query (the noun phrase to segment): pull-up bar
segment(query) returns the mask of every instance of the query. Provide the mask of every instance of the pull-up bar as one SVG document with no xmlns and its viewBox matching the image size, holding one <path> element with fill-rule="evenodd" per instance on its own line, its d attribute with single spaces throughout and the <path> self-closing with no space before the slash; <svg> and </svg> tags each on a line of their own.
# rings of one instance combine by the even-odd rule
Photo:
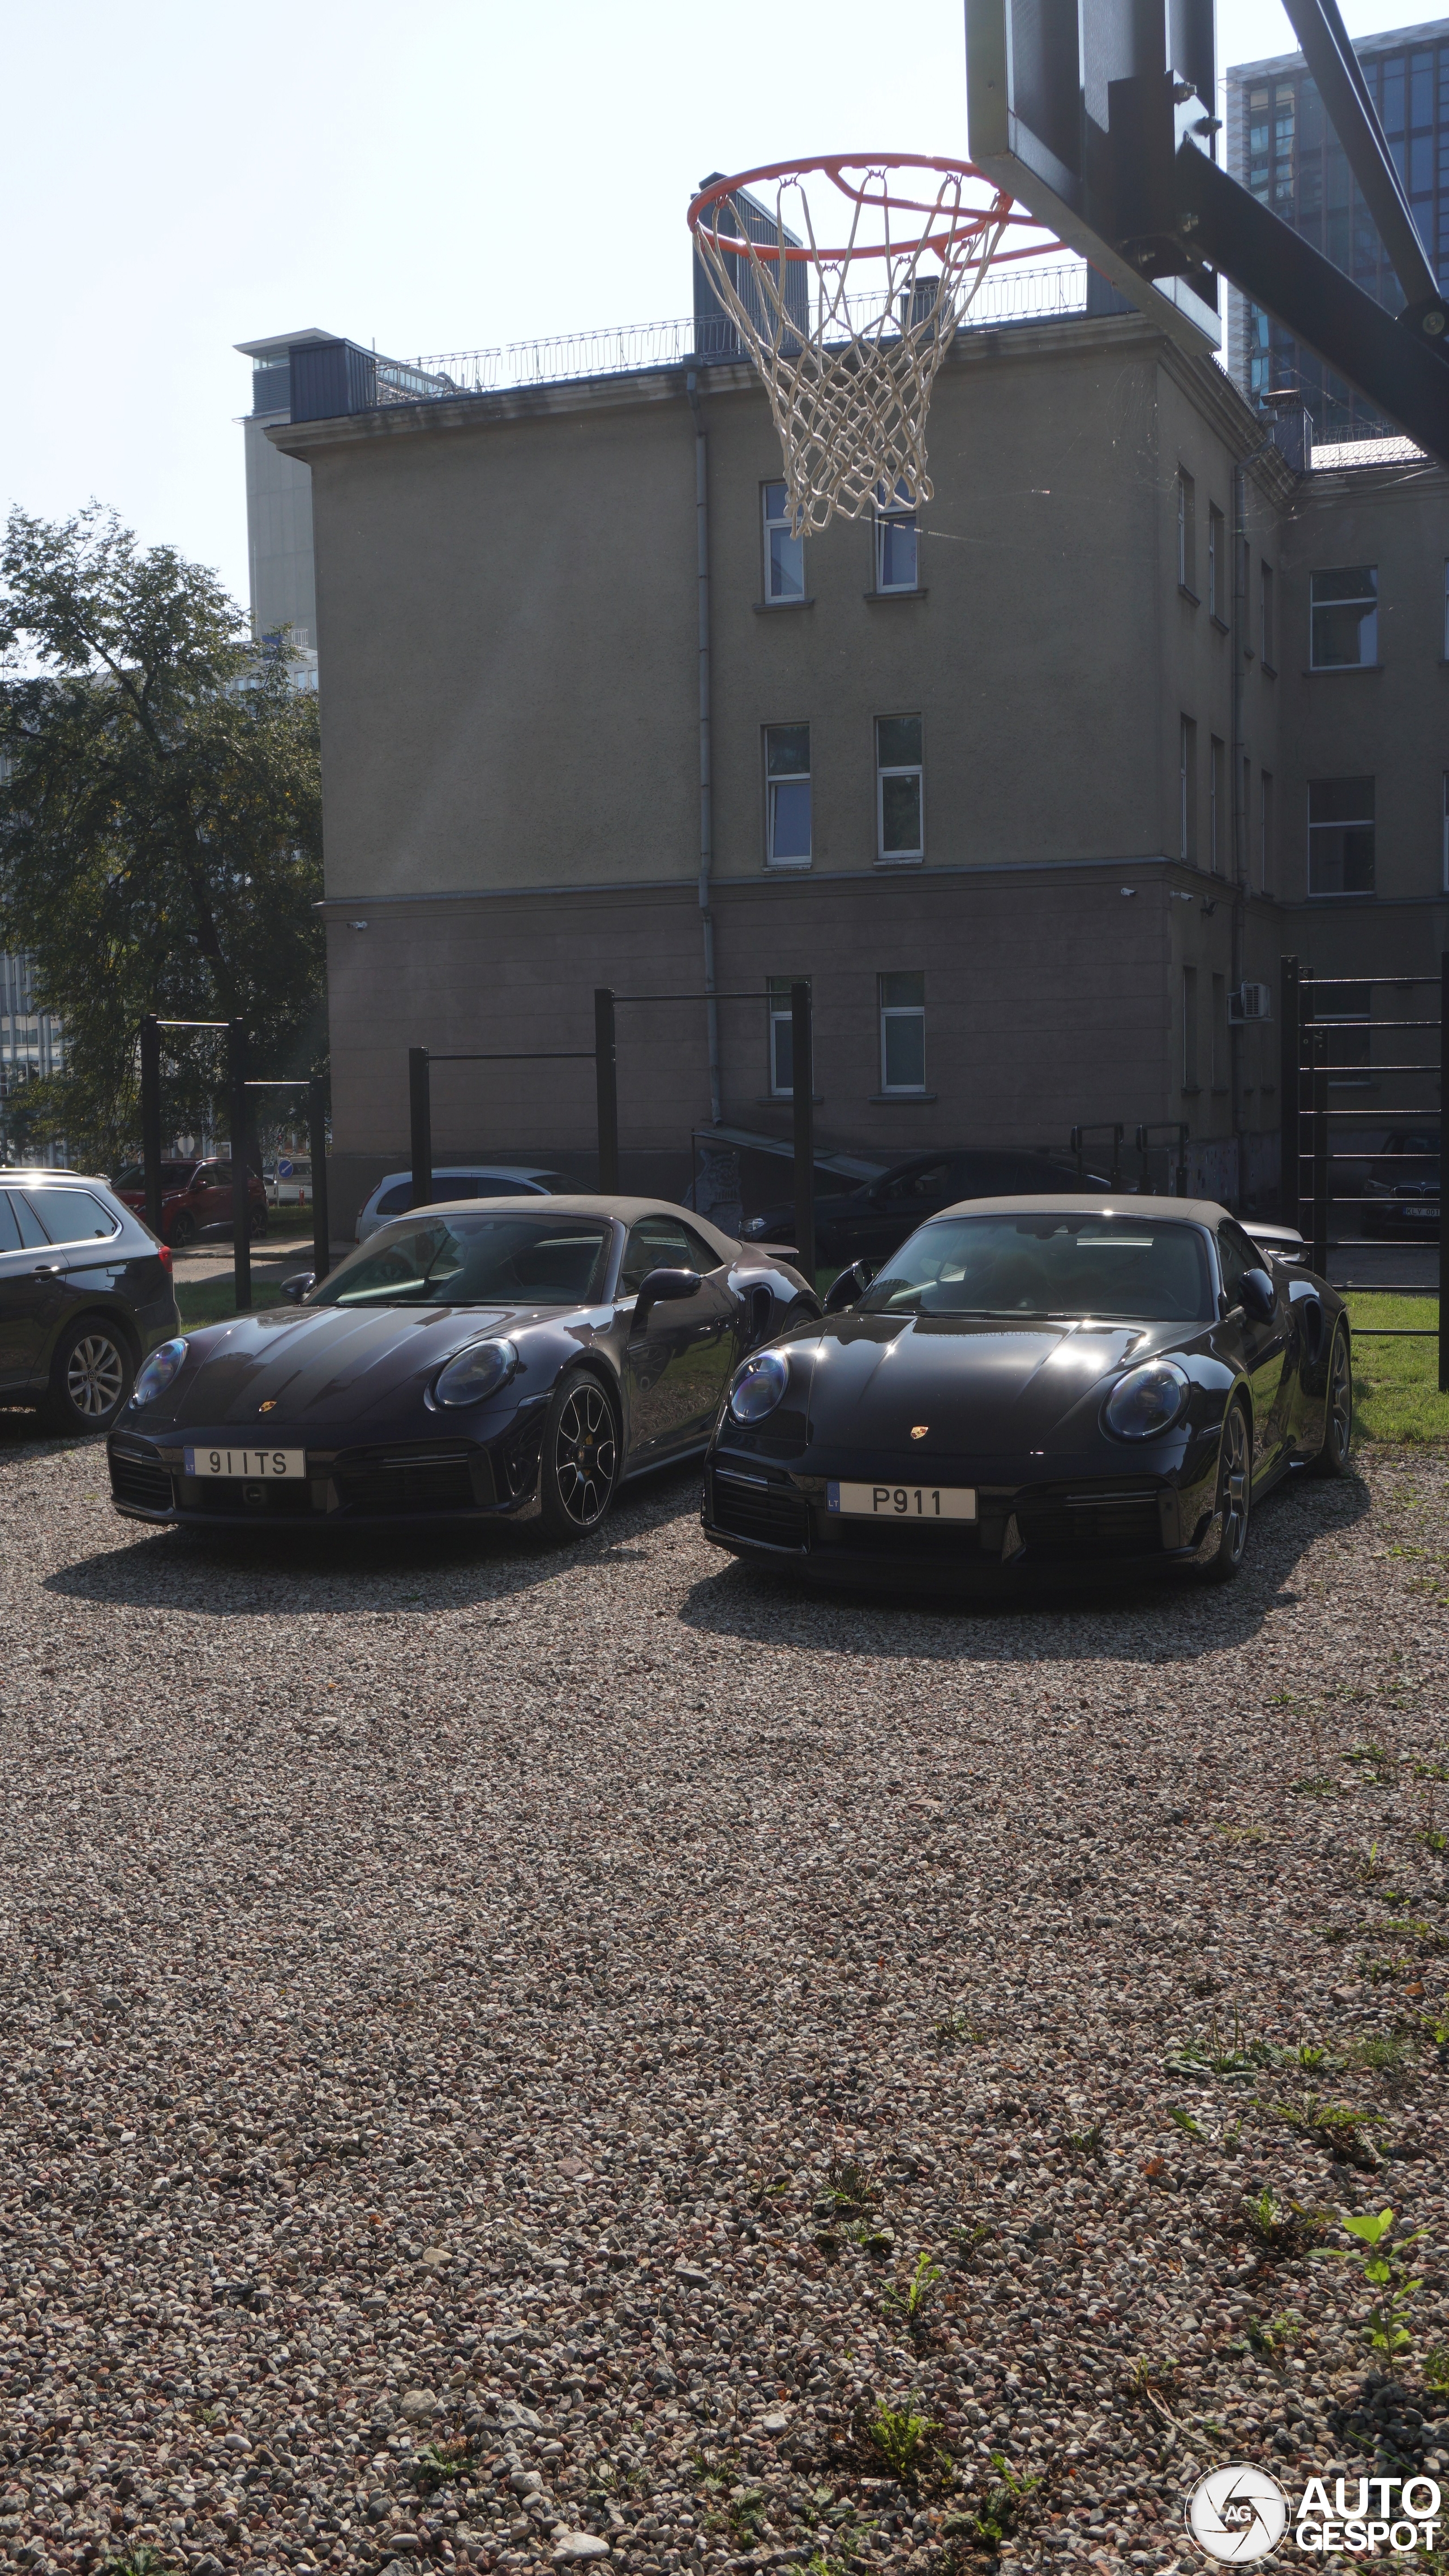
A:
<svg viewBox="0 0 1449 2576">
<path fill-rule="evenodd" d="M 232 1221 L 235 1302 L 239 1314 L 252 1307 L 249 1176 L 246 1147 L 248 1091 L 276 1088 L 306 1088 L 309 1092 L 309 1131 L 313 1161 L 314 1261 L 320 1277 L 330 1266 L 327 1218 L 324 1088 L 320 1080 L 249 1080 L 246 1072 L 247 1040 L 243 1021 L 165 1019 L 148 1013 L 140 1025 L 142 1145 L 146 1221 L 159 1237 L 162 1227 L 160 1039 L 162 1030 L 226 1031 L 228 1042 L 228 1084 L 231 1111 Z"/>
<path fill-rule="evenodd" d="M 308 1129 L 312 1179 L 313 1215 L 313 1266 L 319 1282 L 331 1268 L 326 1159 L 325 1083 L 321 1077 L 307 1078 L 248 1081 L 244 1086 L 247 1091 L 278 1089 L 305 1090 L 308 1095 Z"/>
<path fill-rule="evenodd" d="M 593 1060 L 595 1069 L 598 1187 L 603 1196 L 618 1192 L 619 1150 L 615 1011 L 620 1004 L 749 1002 L 768 1005 L 769 995 L 761 991 L 619 995 L 610 988 L 594 989 L 595 1044 L 592 1050 L 452 1051 L 434 1053 L 425 1047 L 409 1048 L 409 1100 L 413 1207 L 429 1205 L 433 1196 L 430 1074 L 432 1063 L 510 1063 Z M 795 1221 L 799 1267 L 813 1283 L 815 1264 L 813 1181 L 814 1159 L 813 1033 L 810 985 L 800 980 L 791 985 Z"/>
</svg>

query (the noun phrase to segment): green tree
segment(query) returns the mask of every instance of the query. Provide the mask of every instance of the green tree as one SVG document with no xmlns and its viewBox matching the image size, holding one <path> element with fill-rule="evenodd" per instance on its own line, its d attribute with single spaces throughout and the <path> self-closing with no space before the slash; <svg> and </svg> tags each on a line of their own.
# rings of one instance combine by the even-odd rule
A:
<svg viewBox="0 0 1449 2576">
<path fill-rule="evenodd" d="M 324 1056 L 320 766 L 317 698 L 293 687 L 288 652 L 259 649 L 217 577 L 167 546 L 142 550 L 114 514 L 95 505 L 55 525 L 13 510 L 0 553 L 0 650 L 11 675 L 0 684 L 0 946 L 32 953 L 38 1002 L 63 1020 L 65 1070 L 32 1090 L 26 1106 L 69 1139 L 74 1157 L 112 1170 L 139 1142 L 137 1033 L 141 1016 L 245 1021 L 256 1076 L 311 1073 Z M 209 1122 L 228 1133 L 223 1048 L 211 1040 L 177 1040 L 165 1076 L 163 1117 L 168 1130 Z"/>
</svg>

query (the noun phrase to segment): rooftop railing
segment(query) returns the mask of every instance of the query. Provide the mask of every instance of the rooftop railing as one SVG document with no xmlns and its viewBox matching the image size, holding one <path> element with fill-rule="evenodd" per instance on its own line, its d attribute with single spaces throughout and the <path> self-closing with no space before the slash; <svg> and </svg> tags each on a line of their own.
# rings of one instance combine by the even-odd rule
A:
<svg viewBox="0 0 1449 2576">
<path fill-rule="evenodd" d="M 487 393 L 683 364 L 691 359 L 705 365 L 738 359 L 744 354 L 735 327 L 722 317 L 697 323 L 692 316 L 420 357 L 413 368 L 387 368 L 378 361 L 379 402 L 417 401 Z M 1032 267 L 1003 266 L 988 273 L 960 327 L 965 330 L 1022 321 L 1079 315 L 1086 309 L 1088 272 L 1085 262 L 1063 261 Z M 851 299 L 850 319 L 871 322 L 879 311 L 862 300 L 859 316 Z"/>
</svg>

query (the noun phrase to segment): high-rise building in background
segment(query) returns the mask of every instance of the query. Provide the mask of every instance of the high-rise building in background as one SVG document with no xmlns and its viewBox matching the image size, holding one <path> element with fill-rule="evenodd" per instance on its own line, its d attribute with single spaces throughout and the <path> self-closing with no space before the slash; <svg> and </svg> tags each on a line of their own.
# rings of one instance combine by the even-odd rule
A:
<svg viewBox="0 0 1449 2576">
<path fill-rule="evenodd" d="M 1300 52 L 1227 70 L 1227 166 L 1230 174 L 1388 309 L 1401 310 L 1405 300 Z M 1354 46 L 1425 246 L 1442 288 L 1449 279 L 1449 25 L 1449 19 L 1363 38 Z M 1319 442 L 1377 434 L 1391 427 L 1367 400 L 1236 288 L 1227 287 L 1228 367 L 1240 391 L 1252 402 L 1268 392 L 1300 391 Z"/>
<path fill-rule="evenodd" d="M 264 436 L 266 426 L 291 419 L 291 347 L 330 341 L 331 335 L 311 329 L 235 346 L 252 361 L 252 410 L 243 420 L 245 459 L 250 607 L 253 632 L 260 639 L 289 626 L 293 643 L 315 667 L 317 627 L 310 468 L 281 454 Z"/>
</svg>

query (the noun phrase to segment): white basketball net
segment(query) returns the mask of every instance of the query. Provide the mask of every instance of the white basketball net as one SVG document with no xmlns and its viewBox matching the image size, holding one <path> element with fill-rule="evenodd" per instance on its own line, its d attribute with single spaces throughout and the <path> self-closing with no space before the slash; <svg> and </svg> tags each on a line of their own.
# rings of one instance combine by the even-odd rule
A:
<svg viewBox="0 0 1449 2576">
<path fill-rule="evenodd" d="M 702 209 L 693 232 L 708 273 L 764 384 L 782 446 L 792 534 L 819 533 L 834 515 L 855 518 L 881 504 L 917 506 L 933 497 L 924 436 L 932 386 L 959 324 L 978 292 L 1013 214 L 1012 201 L 967 169 L 926 170 L 919 199 L 905 204 L 892 193 L 893 168 L 822 163 L 851 208 L 847 240 L 822 251 L 800 175 L 778 179 L 775 203 L 775 242 L 787 240 L 787 215 L 809 258 L 789 260 L 771 244 L 748 239 L 730 194 Z M 853 262 L 869 291 L 847 293 Z M 966 191 L 986 184 L 987 205 L 971 204 Z"/>
</svg>

